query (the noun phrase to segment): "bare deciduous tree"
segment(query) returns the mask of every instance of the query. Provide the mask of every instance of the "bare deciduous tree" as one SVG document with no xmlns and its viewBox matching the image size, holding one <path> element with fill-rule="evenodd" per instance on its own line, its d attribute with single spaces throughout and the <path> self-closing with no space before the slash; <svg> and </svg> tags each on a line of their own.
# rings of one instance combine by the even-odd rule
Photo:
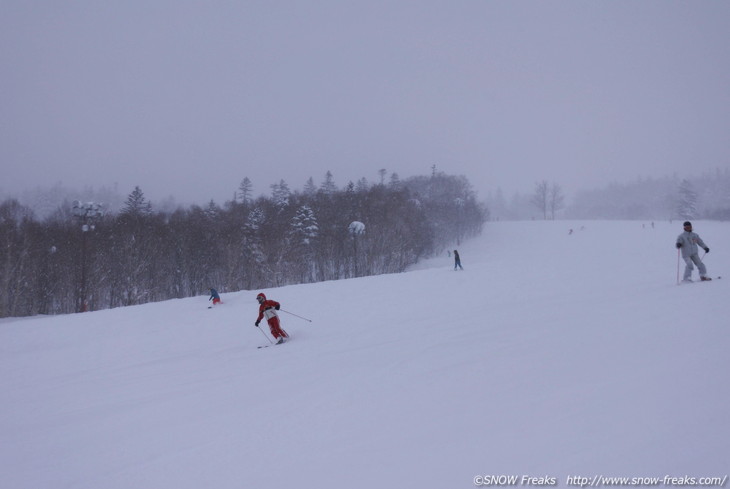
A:
<svg viewBox="0 0 730 489">
<path fill-rule="evenodd" d="M 556 213 L 564 208 L 564 204 L 565 198 L 563 194 L 562 189 L 559 184 L 553 183 L 550 188 L 548 199 L 549 199 L 549 206 L 551 214 L 551 219 L 554 220 Z"/>
<path fill-rule="evenodd" d="M 533 194 L 531 198 L 531 202 L 534 206 L 538 208 L 543 215 L 543 219 L 547 221 L 547 215 L 549 204 L 549 183 L 545 180 L 541 180 L 543 181 L 536 182 Z"/>
</svg>

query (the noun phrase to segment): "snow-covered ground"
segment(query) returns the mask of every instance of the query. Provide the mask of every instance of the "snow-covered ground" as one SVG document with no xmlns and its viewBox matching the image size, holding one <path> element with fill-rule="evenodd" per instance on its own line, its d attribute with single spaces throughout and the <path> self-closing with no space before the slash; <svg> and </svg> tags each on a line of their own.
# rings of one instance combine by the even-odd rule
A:
<svg viewBox="0 0 730 489">
<path fill-rule="evenodd" d="M 223 305 L 208 310 L 207 296 L 77 315 L 10 320 L 0 322 L 0 488 L 73 489 L 412 488 L 470 488 L 478 475 L 553 477 L 558 486 L 568 486 L 568 476 L 673 477 L 724 477 L 730 470 L 730 278 L 678 286 L 675 241 L 682 223 L 586 222 L 488 222 L 482 237 L 459 247 L 465 271 L 455 272 L 447 254 L 423 263 L 408 273 L 264 290 L 286 310 L 311 319 L 311 323 L 287 314 L 280 315 L 292 341 L 278 347 L 256 349 L 269 342 L 253 324 L 257 314 L 256 291 L 222 294 Z M 695 229 L 712 249 L 704 260 L 713 277 L 730 271 L 730 223 L 695 222 Z"/>
</svg>

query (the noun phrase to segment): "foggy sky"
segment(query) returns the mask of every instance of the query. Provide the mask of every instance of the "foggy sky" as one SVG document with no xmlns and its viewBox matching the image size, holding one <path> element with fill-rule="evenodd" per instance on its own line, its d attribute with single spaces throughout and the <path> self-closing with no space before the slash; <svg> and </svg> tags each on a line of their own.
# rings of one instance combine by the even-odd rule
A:
<svg viewBox="0 0 730 489">
<path fill-rule="evenodd" d="M 646 176 L 691 175 L 730 165 L 730 1 L 635 1 L 347 0 L 111 1 L 0 0 L 0 195 L 60 182 L 69 187 L 116 185 L 124 195 L 138 184 L 152 201 L 172 195 L 180 202 L 228 201 L 244 176 L 253 180 L 255 194 L 269 193 L 269 185 L 284 178 L 292 189 L 301 189 L 310 175 L 319 184 L 329 169 L 339 187 L 363 177 L 374 183 L 381 167 L 405 177 L 430 173 L 432 164 L 445 173 L 466 175 L 482 197 L 500 186 L 506 194 L 531 191 L 537 179 L 560 183 L 567 192 Z"/>
</svg>

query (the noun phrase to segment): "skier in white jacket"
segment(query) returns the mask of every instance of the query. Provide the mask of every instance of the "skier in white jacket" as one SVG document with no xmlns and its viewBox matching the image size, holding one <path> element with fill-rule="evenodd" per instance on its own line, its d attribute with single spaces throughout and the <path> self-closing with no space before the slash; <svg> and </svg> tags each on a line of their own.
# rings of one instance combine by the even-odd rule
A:
<svg viewBox="0 0 730 489">
<path fill-rule="evenodd" d="M 698 234 L 693 232 L 691 222 L 685 221 L 683 224 L 684 228 L 684 232 L 677 236 L 676 247 L 682 251 L 682 256 L 686 264 L 683 281 L 687 282 L 691 282 L 691 275 L 694 268 L 693 263 L 697 265 L 700 275 L 702 281 L 712 280 L 707 275 L 707 271 L 705 265 L 701 260 L 698 252 L 700 246 L 707 254 L 710 250 Z"/>
</svg>

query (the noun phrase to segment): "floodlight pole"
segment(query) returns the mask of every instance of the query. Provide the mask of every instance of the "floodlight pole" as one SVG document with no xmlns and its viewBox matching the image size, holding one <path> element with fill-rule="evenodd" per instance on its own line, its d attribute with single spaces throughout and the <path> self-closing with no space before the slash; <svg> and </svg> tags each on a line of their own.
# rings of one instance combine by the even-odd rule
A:
<svg viewBox="0 0 730 489">
<path fill-rule="evenodd" d="M 81 239 L 81 274 L 79 290 L 76 306 L 76 312 L 84 312 L 88 309 L 87 298 L 87 277 L 88 273 L 87 268 L 87 235 L 89 231 L 94 229 L 93 220 L 103 216 L 102 205 L 93 202 L 83 203 L 74 200 L 73 205 L 73 215 L 77 217 L 81 223 L 82 238 Z"/>
</svg>

